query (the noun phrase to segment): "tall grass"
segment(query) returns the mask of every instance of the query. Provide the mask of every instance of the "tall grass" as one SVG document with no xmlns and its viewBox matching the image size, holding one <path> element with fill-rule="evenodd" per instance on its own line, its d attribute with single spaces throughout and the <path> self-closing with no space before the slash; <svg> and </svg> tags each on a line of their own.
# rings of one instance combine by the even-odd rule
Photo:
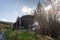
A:
<svg viewBox="0 0 60 40">
<path fill-rule="evenodd" d="M 8 29 L 10 30 L 6 30 L 5 35 L 6 40 L 54 40 L 54 39 L 44 36 L 37 35 L 37 37 L 34 32 L 30 32 L 22 31 L 17 30 L 15 31 Z"/>
</svg>

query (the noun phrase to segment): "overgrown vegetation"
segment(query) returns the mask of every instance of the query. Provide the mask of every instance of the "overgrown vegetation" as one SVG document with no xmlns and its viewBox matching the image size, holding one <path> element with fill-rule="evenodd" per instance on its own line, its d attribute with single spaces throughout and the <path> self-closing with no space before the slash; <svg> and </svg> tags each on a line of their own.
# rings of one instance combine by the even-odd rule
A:
<svg viewBox="0 0 60 40">
<path fill-rule="evenodd" d="M 5 35 L 6 40 L 55 40 L 50 37 L 46 36 L 42 35 L 44 36 L 37 35 L 36 36 L 34 32 L 26 32 L 25 30 L 23 31 L 18 30 L 14 31 L 10 29 L 9 29 L 5 32 L 4 36 Z"/>
</svg>

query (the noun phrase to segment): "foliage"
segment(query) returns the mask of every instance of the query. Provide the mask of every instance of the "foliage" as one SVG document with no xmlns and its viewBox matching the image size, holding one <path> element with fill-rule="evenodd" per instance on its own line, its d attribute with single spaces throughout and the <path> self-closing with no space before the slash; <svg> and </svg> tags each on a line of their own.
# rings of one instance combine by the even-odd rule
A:
<svg viewBox="0 0 60 40">
<path fill-rule="evenodd" d="M 6 40 L 35 40 L 36 38 L 34 34 L 34 32 L 28 32 L 28 33 L 25 31 L 18 31 L 8 30 L 5 32 L 5 36 Z"/>
<path fill-rule="evenodd" d="M 14 40 L 12 39 L 16 37 L 14 36 L 16 36 L 14 31 L 10 30 L 7 30 L 4 35 L 5 35 L 6 40 Z"/>
<path fill-rule="evenodd" d="M 49 38 L 45 36 L 36 35 L 34 34 L 36 33 L 32 32 L 20 31 L 18 30 L 14 31 L 9 29 L 5 32 L 5 36 L 6 40 L 54 40 L 51 38 Z"/>
<path fill-rule="evenodd" d="M 60 35 L 60 23 L 58 21 L 59 16 L 56 14 L 60 14 L 58 13 L 59 9 L 58 4 L 55 10 L 55 8 L 56 4 L 54 7 L 54 3 L 53 5 L 52 2 L 50 1 L 48 2 L 51 2 L 51 4 L 52 8 L 48 10 L 44 10 L 45 8 L 41 5 L 40 1 L 39 3 L 37 7 L 37 8 L 34 13 L 35 19 L 35 21 L 37 21 L 40 27 L 41 28 L 36 30 L 41 30 L 39 32 L 41 33 L 39 34 L 45 35 L 49 35 L 47 36 L 51 35 L 51 37 L 56 38 L 58 38 Z"/>
</svg>

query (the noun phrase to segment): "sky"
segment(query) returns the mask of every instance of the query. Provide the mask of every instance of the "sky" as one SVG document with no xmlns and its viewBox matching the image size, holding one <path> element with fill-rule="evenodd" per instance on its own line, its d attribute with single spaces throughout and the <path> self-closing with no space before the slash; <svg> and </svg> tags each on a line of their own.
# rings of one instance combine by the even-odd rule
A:
<svg viewBox="0 0 60 40">
<path fill-rule="evenodd" d="M 6 21 L 11 22 L 15 22 L 16 19 L 19 15 L 20 17 L 29 13 L 33 12 L 33 9 L 35 9 L 38 3 L 38 0 L 0 0 L 0 21 Z"/>
<path fill-rule="evenodd" d="M 18 16 L 20 16 L 20 17 L 24 15 L 31 15 L 34 11 L 36 8 L 39 1 L 39 0 L 0 0 L 0 21 L 6 21 L 11 22 L 15 22 Z M 49 2 L 48 4 L 48 0 L 40 0 L 40 3 L 41 2 L 43 6 L 49 5 L 49 6 L 46 7 L 46 9 L 49 9 L 50 7 Z"/>
</svg>

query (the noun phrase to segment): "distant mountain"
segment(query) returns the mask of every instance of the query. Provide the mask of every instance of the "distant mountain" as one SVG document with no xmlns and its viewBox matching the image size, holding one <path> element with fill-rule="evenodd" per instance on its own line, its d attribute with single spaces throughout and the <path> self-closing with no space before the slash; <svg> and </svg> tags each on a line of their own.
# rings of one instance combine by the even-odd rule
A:
<svg viewBox="0 0 60 40">
<path fill-rule="evenodd" d="M 14 23 L 12 22 L 10 22 L 0 21 L 1 24 L 10 25 Z"/>
</svg>

